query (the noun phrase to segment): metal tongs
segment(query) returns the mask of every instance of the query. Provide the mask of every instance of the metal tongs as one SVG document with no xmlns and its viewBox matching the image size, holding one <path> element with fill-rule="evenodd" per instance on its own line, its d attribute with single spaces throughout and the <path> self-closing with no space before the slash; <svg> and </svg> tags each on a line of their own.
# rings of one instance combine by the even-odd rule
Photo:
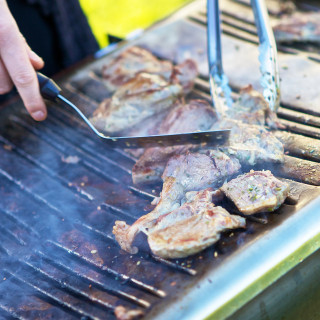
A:
<svg viewBox="0 0 320 320">
<path fill-rule="evenodd" d="M 279 69 L 277 61 L 277 51 L 276 44 L 272 29 L 269 22 L 268 12 L 264 0 L 251 0 L 251 4 L 253 11 L 259 39 L 259 56 L 261 77 L 260 82 L 263 89 L 263 96 L 268 103 L 271 111 L 276 112 L 280 104 Z M 219 0 L 207 0 L 207 36 L 209 71 L 210 90 L 214 105 L 217 111 L 219 117 L 224 117 L 228 109 L 232 107 L 231 89 L 230 89 L 227 78 L 223 71 L 221 49 L 221 30 L 220 25 Z"/>
<path fill-rule="evenodd" d="M 51 79 L 38 72 L 37 74 L 41 93 L 44 98 L 53 102 L 61 102 L 74 110 L 90 128 L 94 133 L 111 147 L 128 148 L 137 148 L 169 146 L 188 144 L 205 144 L 215 146 L 221 146 L 227 144 L 230 133 L 230 130 L 201 131 L 201 132 L 184 133 L 161 135 L 118 137 L 111 137 L 105 135 L 99 131 L 95 127 L 77 106 L 67 99 L 61 94 L 61 88 Z"/>
</svg>

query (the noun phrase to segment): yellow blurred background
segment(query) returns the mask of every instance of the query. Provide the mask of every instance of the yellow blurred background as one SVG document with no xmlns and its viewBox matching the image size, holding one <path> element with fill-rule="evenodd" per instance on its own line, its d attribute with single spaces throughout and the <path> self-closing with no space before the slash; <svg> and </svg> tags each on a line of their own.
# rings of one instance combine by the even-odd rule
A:
<svg viewBox="0 0 320 320">
<path fill-rule="evenodd" d="M 88 18 L 90 25 L 95 36 L 98 41 L 101 48 L 102 48 L 108 45 L 108 34 L 119 38 L 123 38 L 128 34 L 137 29 L 144 29 L 173 12 L 191 0 L 80 0 L 81 5 Z"/>
</svg>

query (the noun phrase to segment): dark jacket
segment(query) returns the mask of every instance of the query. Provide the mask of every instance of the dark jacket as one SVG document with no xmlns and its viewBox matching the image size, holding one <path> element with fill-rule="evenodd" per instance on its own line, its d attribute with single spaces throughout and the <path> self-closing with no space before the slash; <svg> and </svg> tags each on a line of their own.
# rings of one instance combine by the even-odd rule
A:
<svg viewBox="0 0 320 320">
<path fill-rule="evenodd" d="M 40 52 L 47 65 L 51 63 L 50 59 L 55 59 L 56 66 L 49 73 L 54 73 L 81 60 L 97 51 L 99 47 L 80 5 L 78 0 L 7 0 L 10 9 L 15 17 L 21 31 L 29 44 L 36 53 Z"/>
</svg>

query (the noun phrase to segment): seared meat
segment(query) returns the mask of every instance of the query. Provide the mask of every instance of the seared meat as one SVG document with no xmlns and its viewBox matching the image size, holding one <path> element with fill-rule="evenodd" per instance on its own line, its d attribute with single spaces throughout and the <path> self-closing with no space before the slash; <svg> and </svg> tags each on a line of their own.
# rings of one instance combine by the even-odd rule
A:
<svg viewBox="0 0 320 320">
<path fill-rule="evenodd" d="M 211 203 L 207 203 L 207 205 L 194 215 L 186 219 L 173 223 L 165 228 L 153 231 L 148 236 L 148 241 L 151 251 L 155 254 L 164 258 L 182 258 L 196 253 L 206 248 L 216 242 L 220 239 L 220 233 L 226 230 L 236 228 L 245 228 L 245 219 L 239 216 L 231 215 L 222 207 L 216 207 Z"/>
<path fill-rule="evenodd" d="M 227 178 L 237 173 L 240 169 L 240 165 L 237 159 L 230 157 L 219 151 L 216 150 L 212 151 L 208 151 L 207 154 L 191 153 L 173 156 L 169 161 L 163 174 L 162 178 L 164 182 L 160 200 L 154 210 L 138 219 L 132 226 L 128 226 L 124 221 L 116 221 L 113 232 L 122 249 L 132 253 L 137 253 L 137 248 L 131 246 L 136 235 L 141 231 L 145 232 L 152 227 L 160 216 L 178 208 L 185 199 L 186 192 L 191 191 L 196 191 L 211 187 L 216 188 L 220 187 Z"/>
<path fill-rule="evenodd" d="M 286 42 L 309 42 L 320 43 L 320 12 L 295 12 L 294 14 L 286 16 L 282 16 L 280 22 L 273 27 L 275 37 L 277 42 L 281 43 Z"/>
<path fill-rule="evenodd" d="M 189 153 L 185 155 L 177 155 L 172 157 L 168 162 L 162 177 L 165 185 L 167 178 L 174 178 L 177 184 L 181 185 L 184 192 L 182 196 L 189 191 L 195 191 L 210 187 L 217 188 L 225 181 L 225 179 L 233 175 L 239 171 L 241 166 L 236 158 L 227 155 L 217 150 L 209 150 L 206 154 L 194 153 Z M 163 193 L 160 197 L 164 198 Z"/>
<path fill-rule="evenodd" d="M 148 235 L 148 242 L 153 253 L 165 258 L 181 258 L 193 254 L 202 250 L 219 240 L 221 232 L 227 229 L 245 227 L 245 219 L 238 216 L 230 215 L 226 210 L 221 207 L 216 207 L 212 201 L 212 195 L 218 193 L 211 188 L 206 189 L 192 194 L 192 200 L 185 203 L 181 206 L 165 214 L 161 215 L 157 218 L 153 216 L 144 227 L 143 231 Z M 123 226 L 124 222 L 116 221 L 116 227 Z M 129 252 L 136 253 L 136 248 L 131 249 Z M 128 251 L 126 247 L 120 246 L 124 249 Z"/>
<path fill-rule="evenodd" d="M 262 126 L 246 124 L 236 120 L 225 119 L 216 123 L 213 127 L 213 129 L 225 129 L 230 128 L 231 132 L 229 140 L 229 146 L 220 148 L 224 152 L 235 157 L 244 165 L 253 165 L 266 162 L 281 163 L 284 161 L 284 149 L 282 143 L 270 132 L 263 127 Z"/>
<path fill-rule="evenodd" d="M 140 231 L 145 232 L 154 225 L 156 219 L 163 214 L 172 210 L 178 207 L 180 203 L 181 195 L 183 192 L 182 186 L 176 183 L 174 178 L 169 178 L 171 179 L 167 179 L 163 186 L 162 192 L 163 196 L 160 200 L 156 208 L 148 214 L 141 217 L 132 225 L 127 225 L 125 221 L 116 221 L 113 230 L 116 240 L 119 244 L 122 249 L 128 252 L 133 253 L 137 253 L 139 248 L 131 246 L 136 236 Z"/>
<path fill-rule="evenodd" d="M 225 194 L 229 198 L 234 202 L 240 212 L 244 214 L 249 215 L 261 212 L 271 212 L 277 209 L 284 201 L 288 195 L 289 191 L 289 185 L 286 183 L 281 181 L 274 177 L 270 171 L 255 171 L 251 170 L 249 173 L 243 174 L 223 185 L 221 189 Z"/>
<path fill-rule="evenodd" d="M 110 133 L 120 132 L 131 128 L 136 125 L 141 124 L 146 119 L 171 107 L 174 102 L 182 95 L 182 87 L 178 84 L 171 84 L 166 81 L 160 76 L 141 73 L 118 89 L 112 97 L 103 101 L 90 119 L 93 124 L 100 130 Z"/>
<path fill-rule="evenodd" d="M 157 219 L 155 220 L 153 225 L 147 229 L 148 234 L 157 230 L 163 229 L 178 222 L 189 218 L 195 215 L 200 213 L 207 208 L 208 204 L 210 204 L 210 206 L 214 206 L 214 200 L 219 197 L 223 197 L 223 193 L 219 189 L 214 191 L 214 188 L 209 188 L 199 191 L 191 191 L 186 194 L 186 202 L 179 207 L 167 213 L 162 215 Z"/>
<path fill-rule="evenodd" d="M 261 93 L 253 89 L 252 85 L 248 85 L 240 90 L 240 97 L 236 100 L 232 106 L 228 111 L 227 117 L 230 119 L 235 119 L 244 123 L 249 124 L 261 125 L 262 126 L 267 125 L 271 128 L 278 128 L 283 126 L 279 122 L 279 121 L 275 112 L 271 111 L 268 104 Z"/>
<path fill-rule="evenodd" d="M 271 112 L 262 95 L 249 86 L 242 89 L 240 98 L 234 103 L 233 107 L 229 110 L 228 119 L 223 119 L 218 122 L 216 120 L 216 116 L 207 103 L 196 100 L 191 101 L 188 105 L 178 107 L 172 110 L 164 120 L 160 128 L 159 133 L 166 133 L 183 132 L 199 130 L 209 130 L 208 126 L 213 124 L 212 128 L 217 129 L 232 128 L 229 147 L 220 149 L 224 152 L 235 155 L 239 159 L 241 163 L 246 164 L 251 166 L 265 161 L 278 162 L 283 162 L 283 145 L 274 135 L 263 127 L 267 123 L 275 127 L 279 127 L 278 121 L 275 113 Z M 196 146 L 185 145 L 165 148 L 150 148 L 146 150 L 133 167 L 132 176 L 134 184 L 155 182 L 160 180 L 161 175 L 168 160 L 173 154 L 182 154 Z"/>
<path fill-rule="evenodd" d="M 161 124 L 158 133 L 161 134 L 165 134 L 189 132 L 202 131 L 208 130 L 212 125 L 216 119 L 215 113 L 212 107 L 206 102 L 202 100 L 191 100 L 189 103 L 177 105 L 173 110 L 171 110 Z M 135 164 L 132 171 L 132 176 L 134 184 L 143 183 L 147 183 L 160 180 L 166 164 L 169 158 L 175 154 L 182 154 L 194 146 L 188 145 L 181 145 L 183 146 L 161 147 L 148 148 Z"/>
<path fill-rule="evenodd" d="M 251 166 L 256 164 L 265 162 L 282 163 L 284 158 L 284 149 L 282 143 L 275 137 L 273 133 L 268 130 L 263 126 L 267 124 L 270 127 L 277 128 L 282 127 L 277 118 L 277 114 L 270 110 L 263 96 L 249 85 L 241 90 L 239 99 L 233 105 L 228 112 L 227 118 L 223 118 L 218 122 L 214 123 L 212 129 L 231 129 L 228 147 L 219 148 L 224 152 L 230 155 L 237 157 L 242 164 Z"/>
<path fill-rule="evenodd" d="M 184 94 L 188 94 L 193 89 L 194 85 L 194 81 L 198 74 L 198 71 L 196 63 L 192 60 L 188 59 L 183 62 L 175 66 L 174 66 L 172 75 L 171 76 L 172 81 L 177 82 L 183 87 Z"/>
<path fill-rule="evenodd" d="M 224 196 L 223 192 L 219 189 L 214 190 L 213 188 L 208 188 L 204 190 L 206 191 L 206 190 L 210 191 L 210 194 L 211 200 L 213 203 L 217 203 L 221 201 L 224 197 Z M 187 202 L 191 202 L 198 198 L 202 191 L 190 191 L 185 194 L 186 203 Z"/>
<path fill-rule="evenodd" d="M 175 78 L 182 86 L 186 94 L 193 88 L 193 82 L 197 75 L 197 67 L 194 61 L 189 59 L 179 65 L 175 66 L 169 61 L 162 61 L 158 59 L 151 53 L 147 50 L 134 46 L 127 49 L 120 54 L 103 67 L 102 74 L 105 84 L 110 92 L 114 92 L 130 80 L 135 78 L 139 73 L 146 73 L 155 75 L 159 75 L 164 78 L 167 82 L 171 82 Z"/>
</svg>

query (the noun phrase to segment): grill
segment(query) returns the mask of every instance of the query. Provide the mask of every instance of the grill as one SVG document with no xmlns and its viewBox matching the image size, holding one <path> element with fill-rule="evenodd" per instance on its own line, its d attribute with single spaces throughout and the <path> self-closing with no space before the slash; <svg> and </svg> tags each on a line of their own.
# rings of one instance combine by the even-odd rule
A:
<svg viewBox="0 0 320 320">
<path fill-rule="evenodd" d="M 314 223 L 319 211 L 320 159 L 320 109 L 313 106 L 319 95 L 313 98 L 312 105 L 302 91 L 301 98 L 286 92 L 279 113 L 282 123 L 286 125 L 289 133 L 279 133 L 284 140 L 287 152 L 285 163 L 281 168 L 272 168 L 276 175 L 287 179 L 291 185 L 291 193 L 285 204 L 275 213 L 249 219 L 246 232 L 235 231 L 226 233 L 216 245 L 192 257 L 170 261 L 154 256 L 144 245 L 145 237 L 138 239 L 140 250 L 137 255 L 126 254 L 120 251 L 111 232 L 115 220 L 121 219 L 130 224 L 151 209 L 150 201 L 159 193 L 161 185 L 139 188 L 132 185 L 131 170 L 135 159 L 123 150 L 109 149 L 94 137 L 72 112 L 57 106 L 50 105 L 48 119 L 42 123 L 34 123 L 26 113 L 19 98 L 10 101 L 0 109 L 0 213 L 2 217 L 0 229 L 0 317 L 8 319 L 113 319 L 116 306 L 123 306 L 129 310 L 142 310 L 146 318 L 173 319 L 201 318 L 213 313 L 218 318 L 229 316 L 297 264 L 318 249 L 319 226 Z M 209 99 L 206 59 L 205 5 L 202 0 L 192 3 L 159 25 L 151 29 L 140 38 L 123 46 L 135 44 L 148 48 L 158 56 L 178 62 L 189 54 L 198 61 L 201 75 L 191 96 Z M 101 81 L 100 67 L 109 59 L 109 55 L 84 65 L 60 79 L 65 95 L 89 114 L 108 95 Z M 225 45 L 242 54 L 242 48 L 256 55 L 257 38 L 247 1 L 223 1 L 222 17 Z M 304 62 L 316 70 L 320 56 L 308 47 L 280 47 L 280 63 L 286 59 Z M 242 69 L 237 72 L 227 70 L 235 67 L 235 62 L 228 63 L 232 54 L 224 51 L 226 69 L 235 92 L 246 82 L 258 83 L 247 74 L 241 80 Z M 243 63 L 258 72 L 254 60 L 246 58 Z M 272 20 L 277 19 L 277 12 L 272 11 Z"/>
</svg>

